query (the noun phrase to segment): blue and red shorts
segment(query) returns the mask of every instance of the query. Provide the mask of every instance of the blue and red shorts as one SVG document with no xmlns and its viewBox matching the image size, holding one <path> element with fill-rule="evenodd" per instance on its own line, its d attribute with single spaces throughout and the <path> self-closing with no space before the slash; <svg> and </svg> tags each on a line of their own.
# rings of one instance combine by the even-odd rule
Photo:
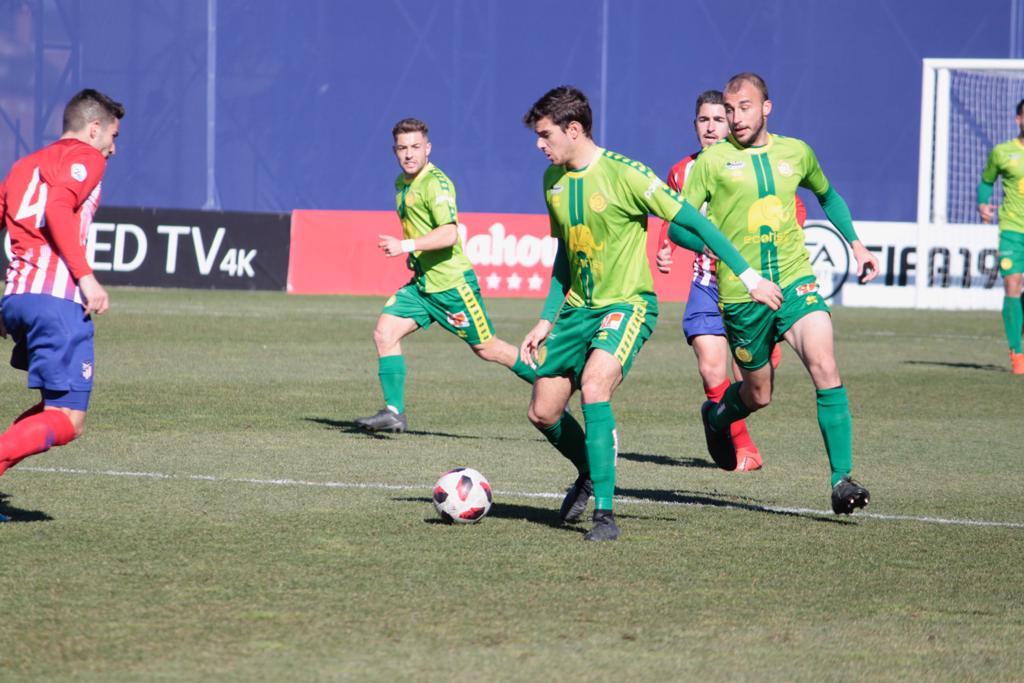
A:
<svg viewBox="0 0 1024 683">
<path fill-rule="evenodd" d="M 718 292 L 717 285 L 703 285 L 696 282 L 692 282 L 682 321 L 682 328 L 688 344 L 692 345 L 694 337 L 704 335 L 727 336 L 718 303 Z"/>
<path fill-rule="evenodd" d="M 4 297 L 0 303 L 5 327 L 15 343 L 11 358 L 11 366 L 28 372 L 27 386 L 31 389 L 41 389 L 46 405 L 86 411 L 94 377 L 94 324 L 80 303 L 43 294 L 17 294 Z"/>
</svg>

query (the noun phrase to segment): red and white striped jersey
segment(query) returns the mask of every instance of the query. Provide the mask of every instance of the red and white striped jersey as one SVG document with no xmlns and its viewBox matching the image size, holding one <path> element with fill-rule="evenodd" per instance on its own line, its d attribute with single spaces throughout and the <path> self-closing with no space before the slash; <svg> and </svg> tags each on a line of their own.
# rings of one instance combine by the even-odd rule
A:
<svg viewBox="0 0 1024 683">
<path fill-rule="evenodd" d="M 46 294 L 83 304 L 83 298 L 76 281 L 93 272 L 85 254 L 90 225 L 99 202 L 101 183 L 107 161 L 100 152 L 87 143 L 74 139 L 62 139 L 17 161 L 0 187 L 0 215 L 10 234 L 12 257 L 6 276 L 5 295 L 28 293 Z"/>
</svg>

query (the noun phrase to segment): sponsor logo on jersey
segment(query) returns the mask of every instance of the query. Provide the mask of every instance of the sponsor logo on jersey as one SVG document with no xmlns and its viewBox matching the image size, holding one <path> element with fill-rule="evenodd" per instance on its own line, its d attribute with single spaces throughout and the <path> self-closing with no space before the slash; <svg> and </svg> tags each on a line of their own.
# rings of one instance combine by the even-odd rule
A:
<svg viewBox="0 0 1024 683">
<path fill-rule="evenodd" d="M 443 194 L 437 196 L 435 200 L 435 205 L 437 205 L 445 203 L 452 204 L 453 202 L 452 198 L 447 194 Z"/>
<path fill-rule="evenodd" d="M 795 291 L 798 296 L 801 296 L 818 290 L 818 285 L 815 281 L 815 283 L 808 283 L 802 284 L 797 286 Z"/>
<path fill-rule="evenodd" d="M 562 193 L 564 189 L 563 186 L 559 185 L 555 185 L 550 188 L 549 192 L 552 194 L 557 194 Z"/>
<path fill-rule="evenodd" d="M 625 313 L 620 311 L 615 312 L 611 312 L 604 317 L 599 328 L 602 330 L 608 329 L 617 330 L 619 329 L 625 317 Z"/>
<path fill-rule="evenodd" d="M 596 192 L 589 197 L 589 205 L 592 210 L 598 213 L 601 213 L 607 209 L 607 201 L 603 195 L 599 192 Z"/>
<path fill-rule="evenodd" d="M 805 300 L 807 307 L 818 303 L 818 297 L 815 295 L 808 295 Z"/>
<path fill-rule="evenodd" d="M 469 319 L 464 311 L 460 311 L 455 313 L 450 312 L 446 312 L 448 323 L 454 327 L 459 328 L 465 328 L 469 327 L 470 323 Z"/>
<path fill-rule="evenodd" d="M 93 366 L 92 362 L 83 362 L 81 374 L 83 379 L 88 380 L 92 377 L 93 373 Z"/>
<path fill-rule="evenodd" d="M 599 331 L 595 338 L 599 341 L 606 341 L 608 337 L 608 331 L 606 330 L 601 330 L 603 331 Z"/>
<path fill-rule="evenodd" d="M 788 177 L 793 174 L 793 169 L 791 165 L 786 161 L 780 161 L 777 166 L 779 173 L 783 176 Z"/>
<path fill-rule="evenodd" d="M 662 182 L 656 178 L 652 180 L 647 189 L 644 193 L 644 198 L 651 199 L 653 195 L 659 188 L 664 186 Z"/>
<path fill-rule="evenodd" d="M 752 355 L 749 350 L 743 347 L 738 347 L 735 351 L 735 355 L 738 360 L 742 362 L 750 362 L 752 359 Z"/>
<path fill-rule="evenodd" d="M 745 162 L 741 161 L 730 161 L 725 164 L 726 168 L 734 171 L 739 170 L 745 167 Z"/>
<path fill-rule="evenodd" d="M 73 179 L 79 182 L 83 182 L 87 178 L 88 174 L 87 170 L 84 164 L 80 163 L 73 163 L 70 168 L 70 174 Z"/>
</svg>

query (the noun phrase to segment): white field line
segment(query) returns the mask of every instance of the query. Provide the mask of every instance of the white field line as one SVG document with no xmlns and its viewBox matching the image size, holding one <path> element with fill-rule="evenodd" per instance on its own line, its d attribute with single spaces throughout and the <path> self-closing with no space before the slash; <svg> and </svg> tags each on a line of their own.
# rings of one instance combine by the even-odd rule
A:
<svg viewBox="0 0 1024 683">
<path fill-rule="evenodd" d="M 27 472 L 138 478 L 160 480 L 200 481 L 271 486 L 295 486 L 321 488 L 406 491 L 426 492 L 430 486 L 378 483 L 357 483 L 326 481 L 311 481 L 291 479 L 268 479 L 221 477 L 209 475 L 179 475 L 155 472 L 138 472 L 111 470 L 90 470 L 66 468 L 19 467 L 13 472 Z M 618 496 L 616 502 L 636 504 L 717 508 L 743 510 L 761 510 L 777 513 L 814 516 L 832 515 L 831 510 L 823 510 L 751 504 L 707 503 L 676 501 L 660 501 Z M 858 512 L 852 517 L 894 521 L 917 522 L 943 525 L 1018 528 L 1024 529 L 1024 522 L 1016 522 L 873 513 L 869 512 Z M 532 492 L 501 490 L 494 490 L 495 495 L 519 498 L 561 499 L 565 493 Z"/>
</svg>

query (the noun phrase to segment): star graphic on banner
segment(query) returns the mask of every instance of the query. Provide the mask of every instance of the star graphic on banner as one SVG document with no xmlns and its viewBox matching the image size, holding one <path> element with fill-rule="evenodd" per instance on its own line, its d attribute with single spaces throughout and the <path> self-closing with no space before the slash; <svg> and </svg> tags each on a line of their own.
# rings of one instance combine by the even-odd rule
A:
<svg viewBox="0 0 1024 683">
<path fill-rule="evenodd" d="M 529 290 L 540 290 L 542 286 L 543 282 L 543 278 L 535 273 L 529 277 L 527 281 Z"/>
<path fill-rule="evenodd" d="M 518 290 L 520 287 L 523 278 L 516 273 L 514 273 L 506 278 L 508 288 L 511 290 Z"/>
<path fill-rule="evenodd" d="M 501 281 L 501 276 L 494 272 L 486 277 L 486 281 L 488 289 L 496 289 L 500 287 Z"/>
</svg>

